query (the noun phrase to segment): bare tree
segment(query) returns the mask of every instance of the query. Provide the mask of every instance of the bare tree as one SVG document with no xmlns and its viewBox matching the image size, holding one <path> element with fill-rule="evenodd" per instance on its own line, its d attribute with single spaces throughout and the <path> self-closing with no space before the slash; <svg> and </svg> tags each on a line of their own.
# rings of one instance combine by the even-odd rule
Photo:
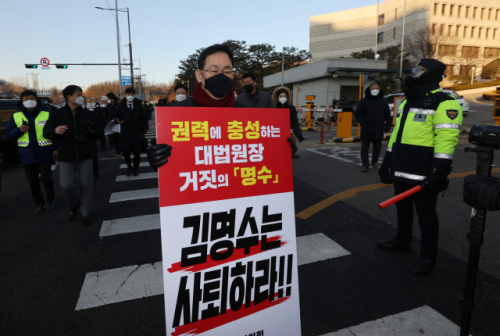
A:
<svg viewBox="0 0 500 336">
<path fill-rule="evenodd" d="M 440 46 L 455 46 L 459 44 L 459 39 L 455 36 L 451 35 L 451 32 L 445 32 L 436 28 L 434 32 L 432 28 L 428 27 L 417 30 L 414 34 L 408 36 L 405 40 L 405 48 L 415 59 L 419 60 L 423 58 L 432 58 L 438 60 L 445 56 L 449 56 L 450 55 L 440 51 Z"/>
<path fill-rule="evenodd" d="M 461 57 L 456 57 L 456 64 L 460 64 L 460 75 L 466 75 L 471 77 L 475 77 L 475 75 L 479 74 L 479 67 L 482 67 L 484 60 L 482 56 L 480 55 L 478 47 L 468 47 L 471 49 L 464 49 L 467 47 L 462 47 Z M 473 75 L 472 71 L 475 67 Z"/>
<path fill-rule="evenodd" d="M 25 81 L 23 77 L 24 76 L 13 76 L 8 82 L 10 89 L 11 92 L 19 96 L 23 91 L 27 89 Z"/>
</svg>

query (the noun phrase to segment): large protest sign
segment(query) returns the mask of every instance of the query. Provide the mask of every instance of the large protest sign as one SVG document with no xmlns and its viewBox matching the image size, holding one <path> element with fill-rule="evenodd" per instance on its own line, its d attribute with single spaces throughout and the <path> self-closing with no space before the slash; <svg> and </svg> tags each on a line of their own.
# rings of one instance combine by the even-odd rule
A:
<svg viewBox="0 0 500 336">
<path fill-rule="evenodd" d="M 177 336 L 186 335 L 301 336 L 300 321 L 291 150 L 287 141 L 290 126 L 288 109 L 261 109 L 157 107 L 157 125 L 158 143 L 166 143 L 173 146 L 170 161 L 159 169 L 160 208 L 167 335 Z"/>
</svg>

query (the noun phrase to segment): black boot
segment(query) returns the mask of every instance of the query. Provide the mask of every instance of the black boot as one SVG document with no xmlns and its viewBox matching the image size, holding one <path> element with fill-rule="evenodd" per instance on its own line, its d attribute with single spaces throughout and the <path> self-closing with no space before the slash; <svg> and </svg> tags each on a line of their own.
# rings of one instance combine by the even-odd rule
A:
<svg viewBox="0 0 500 336">
<path fill-rule="evenodd" d="M 407 254 L 411 254 L 412 253 L 412 249 L 411 244 L 407 243 L 403 243 L 395 239 L 391 239 L 393 240 L 381 240 L 377 242 L 377 247 L 384 250 L 398 252 Z"/>
<path fill-rule="evenodd" d="M 425 258 L 419 257 L 415 264 L 413 265 L 411 270 L 414 275 L 423 275 L 427 274 L 433 270 L 435 266 L 435 260 L 423 259 Z"/>
</svg>

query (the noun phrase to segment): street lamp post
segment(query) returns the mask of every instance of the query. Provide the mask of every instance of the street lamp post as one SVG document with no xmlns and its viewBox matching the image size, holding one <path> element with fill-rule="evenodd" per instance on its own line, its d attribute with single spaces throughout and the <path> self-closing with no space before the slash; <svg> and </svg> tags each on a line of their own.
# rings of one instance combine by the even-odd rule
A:
<svg viewBox="0 0 500 336">
<path fill-rule="evenodd" d="M 402 88 L 402 74 L 403 66 L 404 44 L 405 28 L 406 10 L 406 0 L 405 0 L 404 5 L 404 14 L 403 18 L 402 35 L 401 49 L 400 68 L 400 88 Z"/>
</svg>

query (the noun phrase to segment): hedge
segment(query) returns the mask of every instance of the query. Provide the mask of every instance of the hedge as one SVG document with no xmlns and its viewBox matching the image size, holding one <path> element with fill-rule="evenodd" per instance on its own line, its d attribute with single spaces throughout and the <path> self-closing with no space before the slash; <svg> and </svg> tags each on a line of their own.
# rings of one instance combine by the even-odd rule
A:
<svg viewBox="0 0 500 336">
<path fill-rule="evenodd" d="M 487 82 L 471 84 L 460 85 L 449 87 L 450 90 L 458 91 L 485 87 L 500 85 L 500 81 L 489 81 L 491 82 Z"/>
<path fill-rule="evenodd" d="M 483 101 L 484 100 L 486 100 L 495 101 L 497 97 L 497 91 L 489 91 L 491 92 L 486 92 L 482 94 Z"/>
</svg>

